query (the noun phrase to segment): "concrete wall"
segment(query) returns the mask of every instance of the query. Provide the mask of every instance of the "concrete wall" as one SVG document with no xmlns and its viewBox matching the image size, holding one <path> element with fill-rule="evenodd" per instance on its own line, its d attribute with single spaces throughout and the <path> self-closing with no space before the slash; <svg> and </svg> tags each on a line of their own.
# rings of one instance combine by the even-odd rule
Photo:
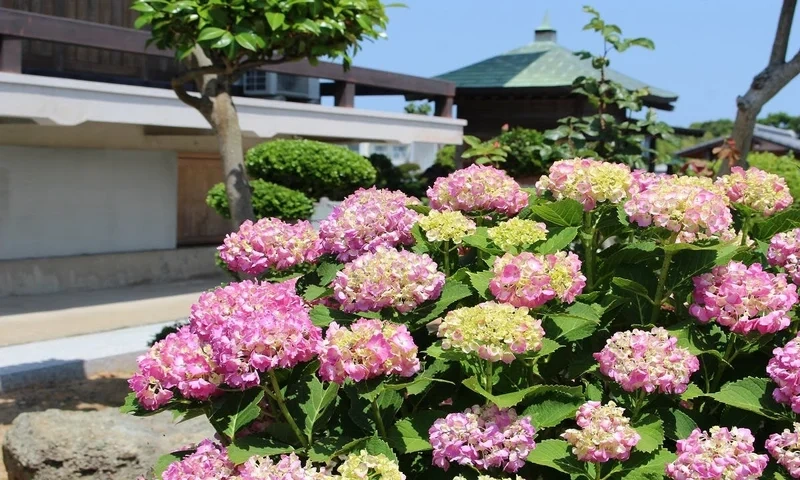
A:
<svg viewBox="0 0 800 480">
<path fill-rule="evenodd" d="M 166 249 L 175 248 L 177 221 L 177 156 L 173 152 L 82 149 L 61 149 L 0 146 L 0 259 L 12 259 Z"/>
</svg>

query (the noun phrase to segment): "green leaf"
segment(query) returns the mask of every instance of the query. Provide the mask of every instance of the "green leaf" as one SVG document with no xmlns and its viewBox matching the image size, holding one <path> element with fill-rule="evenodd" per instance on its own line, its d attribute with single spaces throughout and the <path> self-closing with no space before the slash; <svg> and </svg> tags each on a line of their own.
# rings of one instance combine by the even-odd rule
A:
<svg viewBox="0 0 800 480">
<path fill-rule="evenodd" d="M 769 387 L 769 380 L 763 378 L 747 377 L 738 381 L 726 383 L 719 392 L 706 395 L 723 404 L 758 414 L 771 419 L 777 419 L 781 416 L 779 408 L 772 398 L 771 391 Z"/>
<path fill-rule="evenodd" d="M 392 461 L 397 462 L 397 456 L 389 445 L 389 444 L 382 440 L 376 437 L 372 437 L 367 440 L 364 446 L 368 453 L 372 455 L 376 455 L 383 454 Z"/>
<path fill-rule="evenodd" d="M 255 436 L 249 436 L 235 439 L 227 448 L 228 456 L 233 463 L 237 465 L 244 463 L 251 457 L 256 455 L 269 456 L 290 453 L 294 450 L 290 445 L 280 442 L 272 438 L 267 438 Z"/>
<path fill-rule="evenodd" d="M 221 35 L 215 43 L 211 45 L 211 48 L 216 49 L 221 49 L 229 46 L 234 41 L 234 37 L 231 33 L 226 31 L 223 35 Z"/>
<path fill-rule="evenodd" d="M 569 227 L 562 230 L 549 238 L 543 243 L 536 248 L 536 251 L 541 254 L 552 254 L 564 249 L 572 243 L 577 236 L 579 231 L 578 227 Z"/>
<path fill-rule="evenodd" d="M 474 234 L 464 237 L 462 240 L 464 244 L 493 255 L 500 255 L 504 253 L 504 251 L 493 244 L 490 244 L 488 236 L 488 231 L 487 227 L 478 227 Z"/>
<path fill-rule="evenodd" d="M 649 293 L 647 289 L 643 286 L 637 282 L 625 278 L 619 277 L 614 277 L 612 280 L 612 284 L 616 285 L 623 290 L 630 292 L 641 297 L 645 299 L 652 304 L 653 300 L 649 297 Z"/>
<path fill-rule="evenodd" d="M 592 335 L 599 325 L 600 318 L 593 308 L 589 305 L 581 303 L 576 303 L 567 308 L 566 312 L 548 314 L 550 322 L 545 326 L 545 330 L 550 336 L 555 335 L 555 339 L 562 339 L 569 342 L 577 341 Z"/>
<path fill-rule="evenodd" d="M 468 271 L 468 276 L 471 284 L 481 298 L 485 299 L 489 299 L 493 298 L 489 290 L 489 283 L 494 278 L 494 274 L 491 270 L 487 270 L 475 273 Z"/>
<path fill-rule="evenodd" d="M 352 439 L 348 437 L 324 437 L 319 439 L 315 439 L 308 452 L 309 459 L 314 462 L 325 463 L 329 462 L 330 460 L 348 452 L 366 442 L 369 437 L 365 437 L 356 439 Z"/>
<path fill-rule="evenodd" d="M 333 293 L 332 289 L 324 287 L 317 285 L 309 285 L 303 294 L 303 298 L 307 301 L 310 302 L 329 295 Z"/>
<path fill-rule="evenodd" d="M 545 466 L 570 475 L 582 475 L 586 474 L 585 465 L 578 461 L 577 458 L 571 452 L 572 447 L 565 440 L 550 439 L 537 442 L 536 448 L 527 456 L 527 461 L 537 465 Z"/>
<path fill-rule="evenodd" d="M 235 39 L 238 44 L 247 50 L 255 51 L 266 46 L 266 43 L 263 38 L 252 32 L 243 32 L 235 35 Z"/>
<path fill-rule="evenodd" d="M 548 338 L 542 338 L 542 349 L 535 353 L 536 357 L 545 356 L 551 354 L 560 349 L 564 347 L 563 345 L 555 341 Z"/>
<path fill-rule="evenodd" d="M 359 318 L 358 316 L 326 307 L 323 305 L 316 305 L 310 310 L 309 314 L 313 324 L 319 327 L 327 327 L 330 323 L 335 322 L 339 324 L 348 324 Z"/>
<path fill-rule="evenodd" d="M 623 471 L 620 480 L 660 480 L 664 478 L 665 466 L 675 460 L 678 457 L 673 453 L 665 449 L 661 449 L 653 453 L 634 452 L 628 460 L 622 463 Z"/>
<path fill-rule="evenodd" d="M 676 408 L 660 409 L 660 415 L 664 422 L 664 431 L 666 436 L 672 440 L 677 440 L 687 438 L 697 426 L 696 422 L 688 415 L 680 409 Z"/>
<path fill-rule="evenodd" d="M 209 421 L 215 428 L 218 432 L 222 432 L 230 438 L 234 438 L 235 434 L 242 428 L 260 416 L 261 410 L 259 404 L 262 400 L 264 396 L 264 390 L 257 388 L 251 389 L 239 392 L 229 392 L 213 401 L 209 417 Z"/>
<path fill-rule="evenodd" d="M 582 205 L 577 201 L 570 199 L 565 199 L 552 203 L 535 205 L 529 206 L 533 215 L 551 224 L 567 227 L 582 225 L 584 211 Z"/>
<path fill-rule="evenodd" d="M 429 302 L 406 315 L 401 315 L 397 323 L 403 323 L 409 326 L 412 331 L 443 315 L 450 306 L 462 299 L 473 295 L 472 289 L 466 285 L 449 277 L 446 281 L 440 296 L 436 301 Z"/>
<path fill-rule="evenodd" d="M 285 17 L 284 13 L 278 12 L 268 12 L 265 16 L 270 27 L 273 31 L 277 30 L 284 25 Z"/>
<path fill-rule="evenodd" d="M 135 11 L 145 13 L 151 13 L 156 11 L 152 6 L 147 3 L 137 1 L 132 4 L 130 8 Z"/>
<path fill-rule="evenodd" d="M 627 244 L 622 248 L 614 252 L 604 260 L 604 266 L 611 266 L 626 263 L 638 263 L 654 256 L 657 248 L 657 243 L 650 241 L 643 242 L 635 242 Z"/>
<path fill-rule="evenodd" d="M 531 420 L 537 429 L 544 429 L 556 426 L 565 420 L 574 416 L 579 407 L 585 403 L 585 399 L 581 397 L 573 396 L 558 392 L 549 392 L 537 396 L 534 401 L 522 414 L 531 416 Z"/>
<path fill-rule="evenodd" d="M 570 387 L 561 385 L 536 385 L 510 393 L 498 395 L 494 395 L 486 391 L 481 385 L 477 377 L 473 376 L 463 381 L 462 384 L 471 390 L 477 393 L 496 405 L 501 408 L 508 408 L 513 407 L 532 394 L 542 394 L 548 392 L 557 392 L 569 395 L 578 396 L 583 394 L 583 389 L 579 386 Z"/>
<path fill-rule="evenodd" d="M 680 395 L 680 399 L 688 401 L 693 399 L 704 395 L 704 393 L 698 386 L 693 383 L 688 383 L 687 389 L 684 393 Z"/>
<path fill-rule="evenodd" d="M 410 204 L 405 206 L 407 208 L 423 215 L 428 215 L 428 214 L 432 209 L 429 207 L 424 205 L 418 204 Z"/>
<path fill-rule="evenodd" d="M 664 438 L 663 421 L 653 414 L 648 414 L 635 423 L 634 427 L 641 437 L 640 441 L 636 444 L 636 449 L 643 452 L 648 453 L 654 452 L 663 444 Z"/>
<path fill-rule="evenodd" d="M 135 392 L 129 392 L 125 398 L 123 405 L 119 408 L 120 413 L 127 414 L 135 414 L 141 407 L 138 402 Z"/>
<path fill-rule="evenodd" d="M 770 217 L 765 221 L 756 225 L 752 233 L 755 238 L 759 240 L 768 241 L 777 233 L 787 231 L 800 226 L 800 209 L 796 208 L 792 208 L 776 214 Z"/>
<path fill-rule="evenodd" d="M 188 450 L 186 451 L 180 451 L 162 455 L 158 458 L 153 467 L 153 474 L 155 478 L 161 478 L 164 471 L 173 463 L 181 460 L 195 451 L 191 450 Z"/>
<path fill-rule="evenodd" d="M 423 411 L 415 414 L 409 417 L 398 420 L 395 424 L 388 432 L 388 436 L 387 440 L 392 447 L 402 454 L 431 450 L 431 445 L 428 440 L 429 436 L 428 431 L 436 420 L 446 416 L 446 412 L 434 411 Z"/>
<path fill-rule="evenodd" d="M 226 30 L 220 28 L 214 27 L 205 27 L 199 34 L 197 40 L 199 42 L 212 40 L 217 39 L 228 33 Z"/>
<path fill-rule="evenodd" d="M 332 382 L 328 383 L 327 387 L 320 382 L 316 376 L 312 376 L 306 384 L 308 391 L 308 398 L 299 406 L 304 416 L 304 432 L 309 440 L 312 440 L 314 429 L 316 424 L 323 416 L 328 406 L 336 400 L 339 389 L 339 384 Z"/>
<path fill-rule="evenodd" d="M 134 28 L 136 29 L 140 29 L 151 22 L 153 18 L 153 16 L 148 14 L 142 14 L 138 16 L 134 22 Z"/>
<path fill-rule="evenodd" d="M 320 284 L 324 286 L 328 286 L 333 280 L 338 272 L 342 269 L 344 265 L 340 263 L 328 262 L 322 261 L 324 262 L 319 263 L 316 269 L 316 272 L 319 278 Z"/>
</svg>

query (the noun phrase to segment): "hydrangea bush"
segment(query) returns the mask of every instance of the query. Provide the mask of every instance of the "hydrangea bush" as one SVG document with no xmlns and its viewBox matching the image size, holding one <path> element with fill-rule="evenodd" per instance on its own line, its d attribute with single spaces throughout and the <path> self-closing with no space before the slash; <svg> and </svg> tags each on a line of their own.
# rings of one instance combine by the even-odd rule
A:
<svg viewBox="0 0 800 480">
<path fill-rule="evenodd" d="M 495 167 L 475 165 L 438 180 L 427 192 L 432 209 L 401 193 L 375 189 L 360 190 L 347 198 L 315 232 L 306 222 L 288 224 L 272 218 L 245 224 L 220 247 L 222 261 L 250 279 L 206 291 L 191 308 L 188 324 L 159 342 L 140 358 L 123 411 L 142 416 L 169 410 L 180 419 L 205 416 L 217 432 L 214 438 L 166 454 L 146 477 L 167 480 L 407 479 L 646 480 L 735 480 L 800 478 L 800 340 L 796 315 L 800 257 L 800 217 L 781 178 L 752 169 L 715 180 L 651 174 L 590 158 L 556 162 L 534 189 L 526 190 Z"/>
</svg>

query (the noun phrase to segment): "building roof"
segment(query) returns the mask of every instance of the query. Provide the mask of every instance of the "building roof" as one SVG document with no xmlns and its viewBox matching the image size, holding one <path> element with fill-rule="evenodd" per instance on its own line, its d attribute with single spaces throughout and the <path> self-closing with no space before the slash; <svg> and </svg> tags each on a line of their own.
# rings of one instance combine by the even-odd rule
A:
<svg viewBox="0 0 800 480">
<path fill-rule="evenodd" d="M 593 69 L 589 60 L 582 60 L 571 51 L 556 43 L 556 31 L 549 25 L 549 20 L 546 16 L 543 23 L 536 31 L 536 38 L 534 42 L 510 51 L 435 77 L 456 83 L 458 90 L 470 89 L 529 88 L 571 89 L 574 79 L 580 76 L 598 76 L 597 70 Z M 646 100 L 648 105 L 671 109 L 670 103 L 678 99 L 678 94 L 652 86 L 621 73 L 609 69 L 606 76 L 631 90 L 647 87 L 651 95 Z"/>
<path fill-rule="evenodd" d="M 754 130 L 753 139 L 774 144 L 796 152 L 800 152 L 800 140 L 797 133 L 792 130 L 783 129 L 771 126 L 756 124 Z M 689 157 L 696 153 L 720 146 L 727 137 L 718 137 L 691 146 L 677 151 L 673 154 L 678 157 Z"/>
</svg>

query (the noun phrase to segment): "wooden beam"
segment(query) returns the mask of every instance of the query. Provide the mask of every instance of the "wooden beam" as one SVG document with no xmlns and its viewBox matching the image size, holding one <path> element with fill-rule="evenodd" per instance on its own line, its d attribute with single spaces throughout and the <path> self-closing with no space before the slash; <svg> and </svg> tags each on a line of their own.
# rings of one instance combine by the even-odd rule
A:
<svg viewBox="0 0 800 480">
<path fill-rule="evenodd" d="M 338 81 L 334 83 L 334 92 L 335 106 L 342 107 L 353 108 L 355 105 L 355 93 L 356 87 L 354 83 Z"/>
<path fill-rule="evenodd" d="M 22 73 L 22 39 L 20 38 L 0 35 L 0 71 L 12 73 Z"/>
<path fill-rule="evenodd" d="M 437 97 L 435 100 L 435 108 L 434 115 L 438 117 L 451 118 L 453 117 L 454 97 L 450 96 L 445 97 Z"/>
</svg>

